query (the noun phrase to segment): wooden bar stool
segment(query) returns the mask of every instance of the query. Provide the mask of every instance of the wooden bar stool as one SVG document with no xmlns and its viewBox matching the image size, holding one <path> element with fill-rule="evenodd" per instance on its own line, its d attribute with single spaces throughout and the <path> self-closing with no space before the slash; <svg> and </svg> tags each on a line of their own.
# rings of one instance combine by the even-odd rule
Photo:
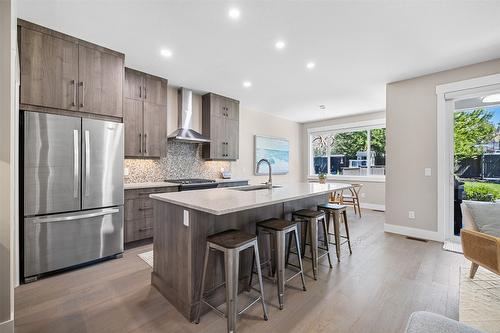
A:
<svg viewBox="0 0 500 333">
<path fill-rule="evenodd" d="M 279 304 L 280 311 L 284 306 L 284 294 L 285 284 L 292 279 L 300 275 L 302 282 L 303 290 L 306 291 L 305 280 L 300 252 L 300 244 L 298 235 L 297 224 L 286 220 L 274 218 L 257 223 L 257 235 L 258 237 L 263 234 L 269 234 L 275 250 L 274 253 L 274 262 L 276 266 L 277 274 L 277 278 L 275 281 L 277 284 Z M 295 240 L 296 249 L 298 249 L 297 254 L 299 266 L 291 265 L 300 269 L 287 279 L 285 277 L 285 242 L 287 234 L 289 237 L 289 244 L 291 243 L 292 235 Z M 252 265 L 252 273 L 255 262 L 255 259 Z M 252 284 L 252 276 L 250 279 L 250 287 Z M 288 262 L 288 252 L 286 258 Z M 271 249 L 271 244 L 268 245 Z"/>
<path fill-rule="evenodd" d="M 344 192 L 342 192 L 338 202 L 336 202 L 340 204 L 343 205 L 353 206 L 354 212 L 354 213 L 359 215 L 360 219 L 361 217 L 360 198 L 360 193 L 362 186 L 362 184 L 351 184 L 352 187 L 348 189 L 350 193 L 351 194 L 344 194 Z"/>
<path fill-rule="evenodd" d="M 347 219 L 346 206 L 332 203 L 326 203 L 324 204 L 318 205 L 318 210 L 324 211 L 326 215 L 326 219 L 328 222 L 328 234 L 334 236 L 335 242 L 329 242 L 333 245 L 335 245 L 338 262 L 340 262 L 340 248 L 342 244 L 348 243 L 349 251 L 352 255 L 348 223 Z M 340 234 L 340 230 L 341 216 L 345 225 L 346 233 L 346 236 Z M 334 233 L 330 233 L 329 228 L 329 223 L 333 216 L 333 221 Z M 342 238 L 347 240 L 341 242 Z"/>
<path fill-rule="evenodd" d="M 204 263 L 200 296 L 195 323 L 199 323 L 202 303 L 206 304 L 220 315 L 227 317 L 227 332 L 232 333 L 236 331 L 236 320 L 238 316 L 260 300 L 262 305 L 264 320 L 268 320 L 268 315 L 266 305 L 264 301 L 263 283 L 262 278 L 258 246 L 256 236 L 248 233 L 237 230 L 228 230 L 207 237 L 207 242 Z M 207 302 L 204 297 L 205 279 L 210 251 L 219 251 L 224 254 L 225 268 L 225 281 L 222 285 L 226 284 L 226 313 L 222 312 Z M 239 256 L 240 252 L 253 246 L 254 255 L 254 259 L 257 264 L 257 272 L 259 279 L 260 290 L 254 289 L 261 294 L 242 310 L 238 312 L 238 284 Z"/>
<path fill-rule="evenodd" d="M 326 255 L 328 258 L 330 268 L 333 268 L 330 255 L 326 220 L 324 211 L 317 211 L 306 209 L 295 211 L 292 215 L 292 221 L 306 222 L 307 224 L 302 251 L 302 255 L 304 258 L 306 245 L 310 246 L 314 280 L 317 280 L 317 275 L 319 259 L 320 259 Z M 324 248 L 319 246 L 318 226 L 321 223 L 323 227 Z M 327 251 L 319 256 L 319 249 Z M 307 243 L 307 237 L 308 233 L 310 243 Z"/>
</svg>

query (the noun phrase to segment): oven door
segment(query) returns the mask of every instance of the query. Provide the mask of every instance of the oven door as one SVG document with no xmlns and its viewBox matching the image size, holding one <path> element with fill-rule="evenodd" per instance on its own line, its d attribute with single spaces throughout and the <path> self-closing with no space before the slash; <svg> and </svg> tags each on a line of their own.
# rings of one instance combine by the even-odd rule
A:
<svg viewBox="0 0 500 333">
<path fill-rule="evenodd" d="M 207 183 L 181 184 L 179 187 L 179 191 L 185 191 L 196 190 L 207 189 L 216 188 L 218 187 L 218 183 L 214 183 Z"/>
</svg>

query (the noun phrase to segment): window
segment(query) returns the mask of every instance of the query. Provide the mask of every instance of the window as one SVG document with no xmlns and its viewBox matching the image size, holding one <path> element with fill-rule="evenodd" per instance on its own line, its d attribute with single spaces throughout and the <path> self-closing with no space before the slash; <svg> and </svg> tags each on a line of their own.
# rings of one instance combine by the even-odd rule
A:
<svg viewBox="0 0 500 333">
<path fill-rule="evenodd" d="M 346 128 L 338 128 L 330 130 L 321 129 L 315 130 L 313 129 L 309 130 L 310 138 L 310 150 L 311 154 L 310 175 L 326 174 L 332 176 L 385 176 L 385 158 L 386 130 L 384 124 L 380 124 L 363 127 L 350 126 Z"/>
</svg>

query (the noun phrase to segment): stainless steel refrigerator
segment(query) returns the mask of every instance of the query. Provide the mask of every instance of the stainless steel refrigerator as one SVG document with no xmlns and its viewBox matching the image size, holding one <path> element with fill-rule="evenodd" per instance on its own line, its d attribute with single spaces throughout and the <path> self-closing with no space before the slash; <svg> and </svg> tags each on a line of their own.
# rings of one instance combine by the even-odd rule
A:
<svg viewBox="0 0 500 333">
<path fill-rule="evenodd" d="M 24 154 L 23 165 L 23 199 L 24 203 L 23 244 L 23 275 L 25 282 L 33 281 L 41 274 L 70 267 L 103 258 L 118 255 L 123 252 L 123 159 L 124 155 L 123 140 L 123 124 L 114 122 L 33 112 L 24 112 L 23 121 Z"/>
</svg>

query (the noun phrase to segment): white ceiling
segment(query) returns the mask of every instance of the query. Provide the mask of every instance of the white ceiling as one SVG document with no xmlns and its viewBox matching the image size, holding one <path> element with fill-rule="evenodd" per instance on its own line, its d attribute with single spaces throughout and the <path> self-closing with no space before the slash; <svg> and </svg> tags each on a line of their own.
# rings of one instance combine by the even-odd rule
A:
<svg viewBox="0 0 500 333">
<path fill-rule="evenodd" d="M 500 57 L 500 0 L 424 0 L 264 1 L 255 0 L 241 1 L 180 1 L 124 0 L 120 1 L 72 0 L 19 0 L 19 17 L 51 28 L 126 53 L 126 66 L 168 78 L 171 84 L 201 91 L 211 91 L 239 99 L 243 107 L 302 122 L 385 109 L 385 84 L 390 82 Z M 241 18 L 236 22 L 229 19 L 227 13 L 231 5 L 241 9 Z M 278 52 L 273 45 L 279 37 L 286 41 L 286 48 Z M 159 53 L 164 46 L 172 50 L 173 58 L 165 59 Z M 305 63 L 312 60 L 317 64 L 314 70 L 306 70 Z M 249 79 L 253 84 L 251 88 L 244 88 L 241 83 Z M 319 110 L 320 103 L 326 105 L 326 110 Z"/>
</svg>

